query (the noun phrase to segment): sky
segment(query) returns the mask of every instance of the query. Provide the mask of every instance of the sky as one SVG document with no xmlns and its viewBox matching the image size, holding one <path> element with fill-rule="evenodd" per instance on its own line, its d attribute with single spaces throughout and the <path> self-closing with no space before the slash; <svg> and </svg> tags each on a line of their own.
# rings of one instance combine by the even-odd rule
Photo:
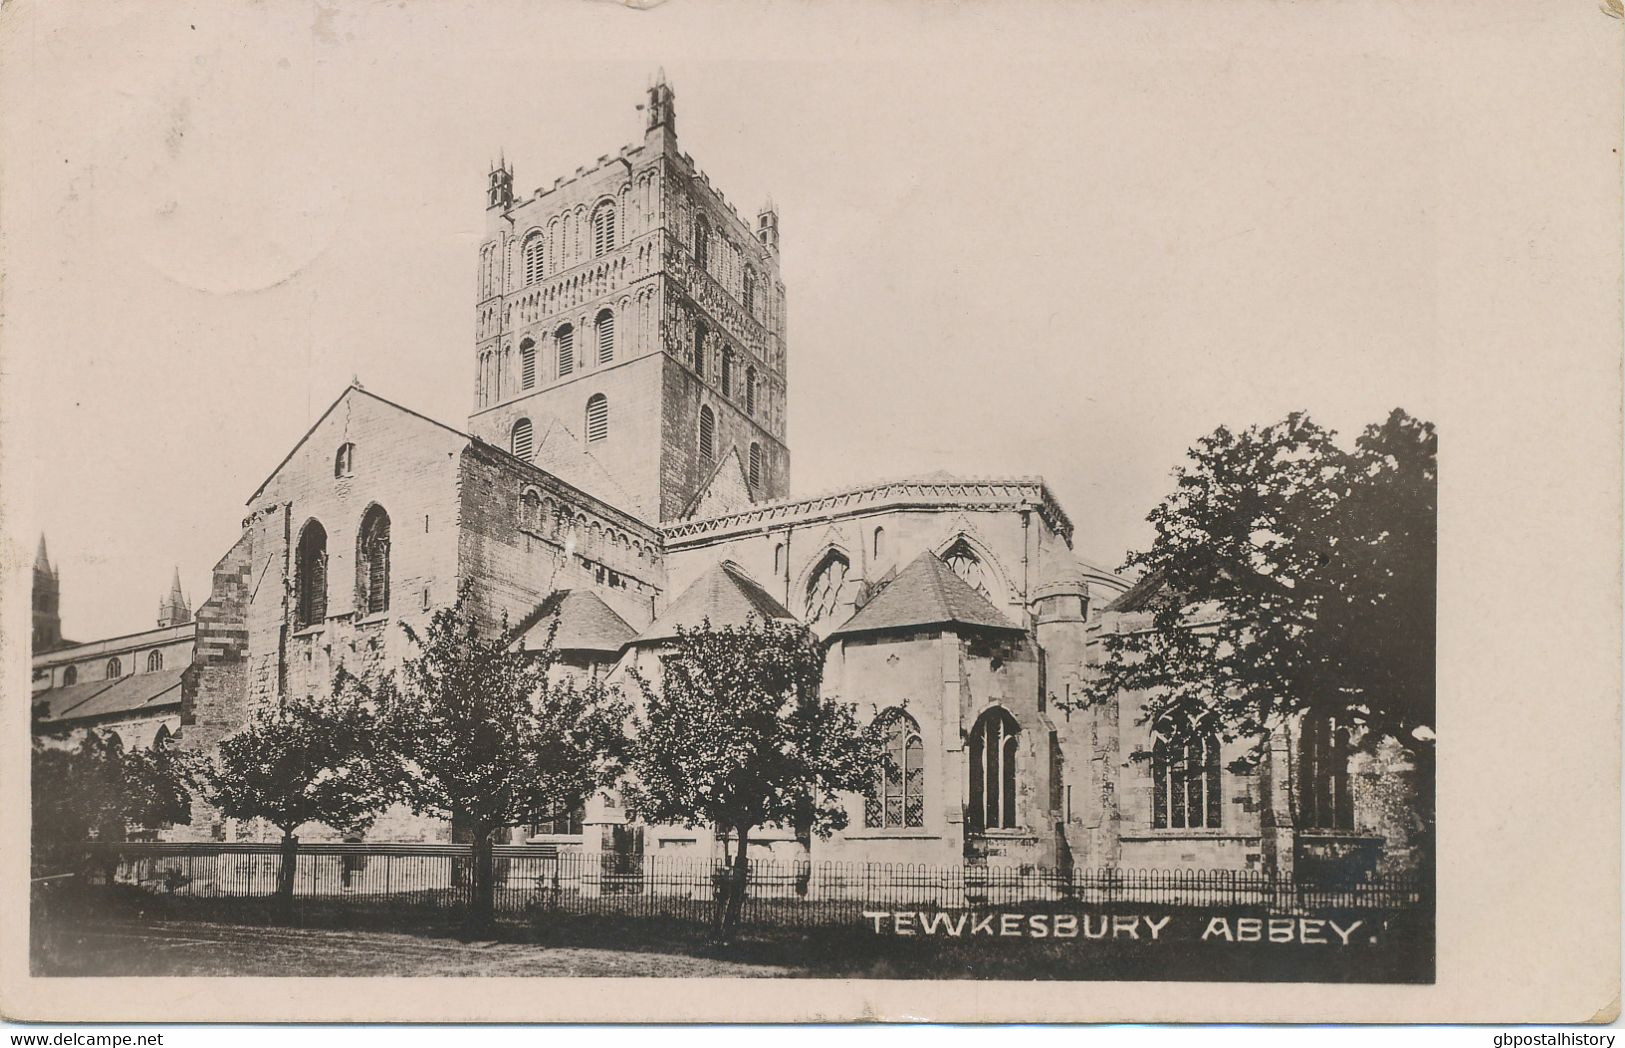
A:
<svg viewBox="0 0 1625 1048">
<path fill-rule="evenodd" d="M 642 12 L 613 4 L 49 4 L 6 44 L 32 90 L 0 118 L 25 149 L 8 162 L 5 380 L 14 456 L 7 555 L 30 561 L 41 530 L 61 571 L 64 633 L 83 640 L 149 628 L 175 568 L 194 606 L 206 598 L 211 566 L 237 539 L 245 500 L 353 377 L 378 394 L 460 427 L 472 403 L 475 271 L 487 167 L 503 154 L 524 193 L 641 138 L 643 92 L 659 69 L 675 88 L 679 143 L 747 218 L 769 195 L 778 206 L 788 307 L 789 437 L 795 495 L 921 471 L 1044 476 L 1074 521 L 1079 555 L 1112 567 L 1151 538 L 1145 516 L 1167 492 L 1185 449 L 1216 426 L 1267 423 L 1301 408 L 1349 439 L 1397 406 L 1428 419 L 1436 413 L 1440 210 L 1465 159 L 1442 153 L 1452 101 L 1394 23 L 1410 17 L 1399 5 L 1326 5 L 1314 31 L 1263 30 L 1270 6 L 1217 5 L 1170 20 L 1168 4 L 982 6 L 671 3 Z"/>
</svg>

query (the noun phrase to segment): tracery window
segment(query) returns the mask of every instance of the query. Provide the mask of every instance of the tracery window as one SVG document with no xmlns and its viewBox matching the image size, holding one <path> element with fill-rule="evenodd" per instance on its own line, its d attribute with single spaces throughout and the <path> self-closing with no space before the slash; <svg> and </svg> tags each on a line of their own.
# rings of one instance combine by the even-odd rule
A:
<svg viewBox="0 0 1625 1048">
<path fill-rule="evenodd" d="M 149 652 L 146 662 L 146 668 L 149 673 L 163 668 L 163 657 L 162 652 L 158 650 Z"/>
<path fill-rule="evenodd" d="M 1203 733 L 1179 743 L 1159 736 L 1152 749 L 1153 801 L 1152 826 L 1160 829 L 1219 828 L 1221 820 L 1221 786 L 1218 739 L 1213 733 Z"/>
<path fill-rule="evenodd" d="M 1331 716 L 1310 713 L 1304 717 L 1300 726 L 1298 765 L 1298 823 L 1303 828 L 1334 830 L 1352 829 L 1354 823 L 1349 774 L 1349 731 Z"/>
<path fill-rule="evenodd" d="M 360 594 L 359 608 L 366 614 L 382 612 L 389 608 L 390 568 L 390 519 L 381 506 L 373 505 L 363 519 L 358 538 L 357 583 Z"/>
<path fill-rule="evenodd" d="M 119 658 L 114 657 L 107 661 L 105 677 L 109 679 L 115 679 L 122 675 L 122 664 Z"/>
<path fill-rule="evenodd" d="M 970 823 L 973 830 L 1017 828 L 1017 765 L 1020 728 L 1011 714 L 1002 708 L 991 708 L 979 718 L 971 734 L 968 749 L 970 769 Z"/>
<path fill-rule="evenodd" d="M 978 556 L 965 541 L 961 540 L 952 547 L 942 558 L 949 568 L 974 589 L 985 597 L 990 597 L 983 566 Z"/>
<path fill-rule="evenodd" d="M 881 767 L 877 771 L 873 794 L 866 798 L 865 825 L 870 828 L 923 827 L 924 749 L 918 723 L 900 708 L 884 711 L 876 721 L 884 726 L 885 756 Z"/>
<path fill-rule="evenodd" d="M 296 628 L 321 624 L 325 619 L 327 592 L 327 534 L 319 522 L 312 520 L 305 525 L 298 542 L 296 560 L 296 593 L 295 610 Z"/>
<path fill-rule="evenodd" d="M 810 626 L 831 616 L 840 608 L 850 566 L 848 559 L 838 551 L 831 550 L 824 558 L 810 580 L 807 591 L 805 619 Z"/>
</svg>

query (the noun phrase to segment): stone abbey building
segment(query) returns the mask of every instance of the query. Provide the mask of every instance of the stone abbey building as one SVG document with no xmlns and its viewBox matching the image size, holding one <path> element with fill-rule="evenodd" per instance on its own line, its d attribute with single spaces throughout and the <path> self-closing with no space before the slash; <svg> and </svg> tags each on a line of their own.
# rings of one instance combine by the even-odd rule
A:
<svg viewBox="0 0 1625 1048">
<path fill-rule="evenodd" d="M 1403 770 L 1355 763 L 1337 731 L 1292 727 L 1270 741 L 1256 766 L 1233 765 L 1241 747 L 1217 742 L 1170 751 L 1139 718 L 1135 695 L 1103 709 L 1072 708 L 1104 631 L 1135 627 L 1135 590 L 1074 553 L 1077 523 L 1040 478 L 930 475 L 794 496 L 786 434 L 786 295 L 779 269 L 779 215 L 770 203 L 744 218 L 678 146 L 674 91 L 662 82 L 649 91 L 643 140 L 526 194 L 505 162 L 489 173 L 475 293 L 471 412 L 464 429 L 430 419 L 354 385 L 343 392 L 248 499 L 241 537 L 215 566 L 211 592 L 195 613 L 179 717 L 181 744 L 206 751 L 258 709 L 326 688 L 335 668 L 390 665 L 408 653 L 400 621 L 420 622 L 468 585 L 485 621 L 518 623 L 524 644 L 552 627 L 570 670 L 624 682 L 631 667 L 652 671 L 679 626 L 773 618 L 805 622 L 828 643 L 825 692 L 885 722 L 898 773 L 879 772 L 873 798 L 852 797 L 849 828 L 812 846 L 814 860 L 1269 870 L 1284 874 L 1307 862 L 1403 869 L 1410 859 Z M 703 828 L 631 825 L 613 795 L 589 798 L 573 816 L 529 828 L 520 839 L 636 854 L 710 854 L 716 843 Z M 369 831 L 378 840 L 449 840 L 450 827 L 392 811 Z M 250 832 L 204 814 L 186 833 L 227 838 Z M 795 840 L 767 833 L 755 844 L 764 856 L 797 854 Z"/>
</svg>

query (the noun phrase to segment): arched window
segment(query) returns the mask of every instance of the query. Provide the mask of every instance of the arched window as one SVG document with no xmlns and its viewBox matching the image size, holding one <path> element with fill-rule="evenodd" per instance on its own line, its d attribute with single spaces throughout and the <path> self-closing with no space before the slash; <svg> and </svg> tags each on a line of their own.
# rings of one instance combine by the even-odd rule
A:
<svg viewBox="0 0 1625 1048">
<path fill-rule="evenodd" d="M 616 208 L 613 202 L 605 201 L 598 206 L 593 215 L 594 251 L 595 257 L 602 256 L 616 247 Z"/>
<path fill-rule="evenodd" d="M 522 388 L 527 389 L 533 388 L 535 383 L 536 367 L 535 341 L 527 337 L 520 343 L 521 377 Z"/>
<path fill-rule="evenodd" d="M 1220 826 L 1220 787 L 1219 742 L 1213 734 L 1205 733 L 1183 742 L 1173 742 L 1159 736 L 1153 746 L 1153 827 L 1160 829 L 1216 828 Z"/>
<path fill-rule="evenodd" d="M 164 661 L 162 652 L 157 649 L 148 653 L 146 664 L 146 668 L 148 672 L 162 670 Z"/>
<path fill-rule="evenodd" d="M 952 547 L 942 558 L 946 564 L 970 586 L 985 597 L 990 597 L 983 567 L 977 555 L 965 541 L 961 540 Z"/>
<path fill-rule="evenodd" d="M 775 544 L 774 551 L 774 571 L 776 575 L 782 575 L 785 569 L 785 545 L 781 542 Z"/>
<path fill-rule="evenodd" d="M 589 443 L 606 439 L 609 431 L 609 411 L 607 397 L 602 393 L 591 396 L 587 402 L 585 416 L 585 426 L 586 438 Z"/>
<path fill-rule="evenodd" d="M 363 613 L 369 614 L 385 611 L 389 608 L 390 519 L 381 506 L 373 505 L 363 518 L 358 540 L 357 567 L 358 604 Z"/>
<path fill-rule="evenodd" d="M 707 333 L 707 326 L 702 322 L 698 322 L 695 327 L 693 358 L 694 369 L 702 378 L 706 375 L 705 362 L 705 345 Z"/>
<path fill-rule="evenodd" d="M 831 550 L 820 563 L 808 584 L 805 618 L 809 625 L 815 624 L 835 614 L 841 606 L 850 564 L 847 558 L 838 551 Z"/>
<path fill-rule="evenodd" d="M 881 768 L 877 770 L 874 793 L 866 799 L 865 824 L 868 828 L 923 827 L 924 748 L 918 723 L 906 713 L 896 708 L 882 712 L 876 723 L 881 725 L 885 740 L 885 757 Z"/>
<path fill-rule="evenodd" d="M 563 377 L 572 373 L 574 364 L 573 353 L 573 326 L 566 324 L 557 329 L 555 336 L 558 354 L 558 376 Z"/>
<path fill-rule="evenodd" d="M 749 446 L 748 457 L 748 479 L 753 492 L 761 484 L 762 464 L 762 452 L 760 444 L 753 441 Z"/>
<path fill-rule="evenodd" d="M 152 748 L 155 750 L 160 750 L 168 747 L 172 739 L 172 735 L 166 725 L 160 725 L 154 737 Z"/>
<path fill-rule="evenodd" d="M 531 421 L 527 418 L 522 418 L 515 422 L 511 430 L 510 445 L 511 453 L 516 457 L 529 460 L 532 452 L 533 429 Z"/>
<path fill-rule="evenodd" d="M 542 279 L 544 272 L 544 260 L 545 244 L 541 230 L 534 230 L 528 234 L 523 243 L 522 258 L 523 280 L 526 285 L 532 284 Z"/>
<path fill-rule="evenodd" d="M 721 355 L 721 387 L 724 396 L 732 396 L 733 358 L 734 354 L 731 346 L 724 346 Z"/>
<path fill-rule="evenodd" d="M 63 686 L 70 686 L 77 683 L 77 670 L 75 666 L 69 665 L 63 672 L 63 679 L 62 677 Z"/>
<path fill-rule="evenodd" d="M 753 270 L 747 267 L 744 272 L 743 285 L 743 306 L 747 312 L 754 313 L 755 291 L 755 275 Z"/>
<path fill-rule="evenodd" d="M 119 658 L 115 657 L 108 660 L 106 664 L 106 671 L 105 675 L 107 679 L 114 679 L 122 676 L 122 664 Z"/>
<path fill-rule="evenodd" d="M 703 215 L 696 216 L 694 227 L 693 254 L 696 265 L 703 270 L 708 269 L 708 244 L 710 236 L 710 230 L 709 223 Z"/>
<path fill-rule="evenodd" d="M 756 372 L 753 366 L 746 368 L 744 392 L 746 412 L 754 416 L 756 408 Z"/>
<path fill-rule="evenodd" d="M 699 439 L 698 448 L 700 457 L 703 462 L 712 462 L 715 457 L 715 423 L 714 414 L 708 406 L 702 406 L 699 417 Z"/>
<path fill-rule="evenodd" d="M 540 532 L 543 511 L 541 499 L 535 491 L 527 490 L 521 494 L 519 510 L 519 524 L 522 529 Z"/>
<path fill-rule="evenodd" d="M 1304 717 L 1300 727 L 1298 766 L 1298 823 L 1301 828 L 1336 830 L 1352 829 L 1354 821 L 1349 776 L 1349 732 L 1331 716 L 1312 713 Z"/>
<path fill-rule="evenodd" d="M 341 445 L 335 454 L 334 467 L 334 474 L 335 478 L 352 476 L 353 470 L 353 460 L 354 444 L 348 442 Z"/>
<path fill-rule="evenodd" d="M 312 520 L 305 525 L 298 542 L 296 560 L 296 590 L 295 615 L 297 628 L 319 624 L 325 620 L 327 592 L 327 538 L 325 530 L 319 522 Z"/>
<path fill-rule="evenodd" d="M 970 821 L 973 829 L 1017 829 L 1017 753 L 1020 729 L 1013 717 L 1004 709 L 996 707 L 987 711 L 977 722 L 971 734 L 968 750 L 970 769 Z"/>
<path fill-rule="evenodd" d="M 872 551 L 872 557 L 879 558 L 884 554 L 885 548 L 885 531 L 883 527 L 877 526 L 874 530 L 873 534 Z"/>
<path fill-rule="evenodd" d="M 613 312 L 607 308 L 598 313 L 595 320 L 597 339 L 597 364 L 602 365 L 610 363 L 614 358 L 615 325 Z"/>
</svg>

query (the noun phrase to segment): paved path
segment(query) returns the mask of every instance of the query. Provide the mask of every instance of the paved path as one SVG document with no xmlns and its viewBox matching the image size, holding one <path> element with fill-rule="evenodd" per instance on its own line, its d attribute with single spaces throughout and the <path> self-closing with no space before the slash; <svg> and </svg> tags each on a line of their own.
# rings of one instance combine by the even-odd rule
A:
<svg viewBox="0 0 1625 1048">
<path fill-rule="evenodd" d="M 798 969 L 664 953 L 490 942 L 482 943 L 386 932 L 250 927 L 199 922 L 113 920 L 61 929 L 55 939 L 55 962 L 36 975 L 461 976 L 691 977 L 696 976 L 769 977 L 803 975 Z"/>
</svg>

